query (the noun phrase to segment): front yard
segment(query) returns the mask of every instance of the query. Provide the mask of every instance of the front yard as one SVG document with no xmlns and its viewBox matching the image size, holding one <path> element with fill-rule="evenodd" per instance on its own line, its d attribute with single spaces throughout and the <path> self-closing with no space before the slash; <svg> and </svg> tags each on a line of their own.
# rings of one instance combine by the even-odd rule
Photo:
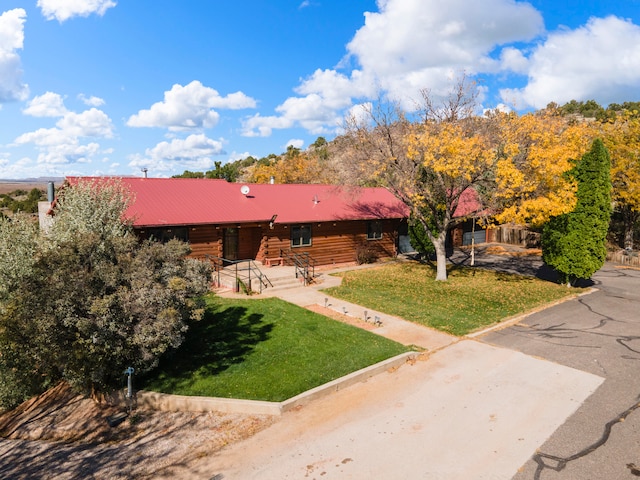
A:
<svg viewBox="0 0 640 480">
<path fill-rule="evenodd" d="M 192 325 L 187 332 L 185 341 L 175 353 L 162 359 L 159 368 L 146 378 L 142 388 L 171 394 L 277 401 L 282 401 L 312 388 L 409 350 L 407 347 L 355 327 L 347 325 L 278 299 L 228 299 L 209 295 L 207 317 Z"/>
<path fill-rule="evenodd" d="M 275 401 L 282 401 L 312 388 L 409 350 L 409 348 L 359 328 L 345 324 L 278 299 L 230 299 L 212 295 L 207 296 L 208 308 L 206 317 L 189 328 L 184 342 L 178 350 L 162 359 L 158 368 L 144 379 L 143 389 L 173 394 Z M 341 273 L 342 286 L 323 290 L 329 295 L 456 335 L 462 335 L 583 291 L 529 277 L 469 268 L 451 269 L 448 282 L 436 282 L 431 266 L 414 263 L 403 263 Z"/>
</svg>

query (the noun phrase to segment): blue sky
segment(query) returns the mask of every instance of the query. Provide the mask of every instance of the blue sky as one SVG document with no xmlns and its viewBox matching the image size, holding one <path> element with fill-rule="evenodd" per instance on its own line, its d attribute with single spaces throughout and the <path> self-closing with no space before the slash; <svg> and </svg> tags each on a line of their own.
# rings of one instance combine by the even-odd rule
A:
<svg viewBox="0 0 640 480">
<path fill-rule="evenodd" d="M 520 111 L 541 108 L 551 102 L 594 99 L 603 104 L 640 100 L 640 0 L 529 0 L 268 0 L 223 1 L 199 0 L 2 0 L 0 10 L 0 179 L 74 175 L 140 175 L 145 167 L 149 176 L 165 177 L 188 170 L 207 171 L 217 160 L 224 163 L 251 155 L 257 157 L 284 152 L 289 144 L 304 149 L 320 135 L 330 140 L 338 134 L 344 118 L 380 96 L 394 98 L 411 110 L 423 89 L 429 89 L 434 97 L 445 94 L 462 72 L 477 82 L 483 108 L 506 107 Z"/>
</svg>

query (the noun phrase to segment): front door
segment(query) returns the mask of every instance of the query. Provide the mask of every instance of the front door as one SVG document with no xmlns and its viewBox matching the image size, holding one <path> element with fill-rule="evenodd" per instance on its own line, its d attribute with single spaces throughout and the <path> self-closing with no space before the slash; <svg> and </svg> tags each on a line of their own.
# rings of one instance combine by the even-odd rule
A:
<svg viewBox="0 0 640 480">
<path fill-rule="evenodd" d="M 239 232 L 237 228 L 226 228 L 224 230 L 223 253 L 223 257 L 228 260 L 237 260 L 238 258 Z"/>
</svg>

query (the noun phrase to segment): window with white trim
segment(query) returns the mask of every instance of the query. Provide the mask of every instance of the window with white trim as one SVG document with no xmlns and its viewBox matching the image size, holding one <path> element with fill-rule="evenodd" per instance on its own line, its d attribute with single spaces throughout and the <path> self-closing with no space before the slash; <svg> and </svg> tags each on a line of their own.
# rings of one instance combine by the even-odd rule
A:
<svg viewBox="0 0 640 480">
<path fill-rule="evenodd" d="M 294 226 L 291 229 L 291 247 L 311 246 L 312 244 L 311 227 L 310 224 Z"/>
</svg>

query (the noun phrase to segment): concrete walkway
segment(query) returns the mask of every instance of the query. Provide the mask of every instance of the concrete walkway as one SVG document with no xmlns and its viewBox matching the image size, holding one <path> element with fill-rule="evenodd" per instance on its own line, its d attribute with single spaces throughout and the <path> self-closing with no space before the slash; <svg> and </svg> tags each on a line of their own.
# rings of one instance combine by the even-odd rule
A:
<svg viewBox="0 0 640 480">
<path fill-rule="evenodd" d="M 277 297 L 302 307 L 317 306 L 326 307 L 338 313 L 361 320 L 366 320 L 376 327 L 371 332 L 385 337 L 406 345 L 414 345 L 429 352 L 433 352 L 458 341 L 458 337 L 416 324 L 398 317 L 375 311 L 365 307 L 331 297 L 320 290 L 340 285 L 341 278 L 330 274 L 356 268 L 370 268 L 376 266 L 366 265 L 358 267 L 349 267 L 327 271 L 319 275 L 319 282 L 313 285 L 277 290 L 266 289 L 256 297 Z M 245 295 L 226 292 L 225 296 L 240 296 L 245 297 Z M 266 272 L 274 272 L 277 267 Z M 377 320 L 380 325 L 375 325 Z"/>
</svg>

